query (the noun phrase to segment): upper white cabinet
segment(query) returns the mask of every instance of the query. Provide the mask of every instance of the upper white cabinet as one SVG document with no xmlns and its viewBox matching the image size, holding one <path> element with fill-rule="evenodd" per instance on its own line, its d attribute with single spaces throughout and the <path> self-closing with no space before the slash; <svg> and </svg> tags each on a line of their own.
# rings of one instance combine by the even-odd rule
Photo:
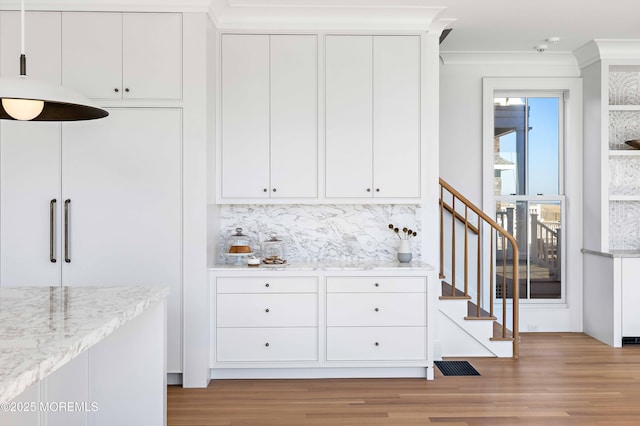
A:
<svg viewBox="0 0 640 426">
<path fill-rule="evenodd" d="M 61 30 L 61 14 L 50 12 L 27 12 L 25 18 L 25 53 L 27 61 L 26 66 L 27 75 L 32 78 L 58 84 L 61 82 L 61 60 L 60 56 L 61 46 L 60 36 Z M 20 13 L 15 11 L 2 11 L 0 15 L 0 76 L 5 77 L 16 77 L 20 74 L 19 61 L 21 52 L 20 31 Z"/>
<path fill-rule="evenodd" d="M 325 150 L 326 158 L 325 175 L 326 195 L 330 197 L 363 197 L 372 195 L 373 153 L 373 117 L 372 113 L 373 101 L 373 60 L 371 36 L 326 36 L 326 59 L 325 78 L 326 84 L 325 111 L 326 117 L 325 136 L 326 146 Z"/>
<path fill-rule="evenodd" d="M 224 34 L 222 38 L 221 113 L 221 199 L 314 198 L 317 194 L 317 35 L 260 35 Z"/>
<path fill-rule="evenodd" d="M 329 198 L 420 198 L 420 36 L 326 36 L 325 96 L 325 195 Z"/>
<path fill-rule="evenodd" d="M 94 99 L 180 99 L 182 95 L 182 15 L 178 13 L 117 13 L 63 12 L 62 17 L 62 83 Z"/>
</svg>

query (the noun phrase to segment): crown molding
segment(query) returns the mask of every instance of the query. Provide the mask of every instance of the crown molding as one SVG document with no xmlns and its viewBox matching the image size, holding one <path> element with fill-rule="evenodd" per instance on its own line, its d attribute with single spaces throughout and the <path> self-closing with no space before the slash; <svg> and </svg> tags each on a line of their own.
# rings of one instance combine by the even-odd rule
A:
<svg viewBox="0 0 640 426">
<path fill-rule="evenodd" d="M 217 29 L 226 30 L 275 30 L 279 31 L 294 30 L 334 30 L 351 31 L 366 30 L 389 31 L 428 31 L 435 20 L 443 13 L 446 8 L 425 6 L 423 0 L 396 0 L 391 7 L 388 1 L 382 0 L 278 0 L 274 1 L 262 0 L 212 0 L 209 14 Z"/>
<path fill-rule="evenodd" d="M 453 18 L 443 18 L 433 21 L 428 30 L 428 35 L 434 35 L 440 37 L 441 34 L 445 29 L 450 28 L 454 25 L 457 19 Z"/>
<path fill-rule="evenodd" d="M 440 55 L 443 65 L 530 65 L 541 65 L 562 66 L 577 67 L 575 56 L 570 52 L 546 52 L 542 53 L 536 52 L 523 52 L 519 51 L 513 52 L 498 52 L 494 51 L 482 52 L 471 52 L 441 51 Z"/>
<path fill-rule="evenodd" d="M 595 39 L 574 51 L 576 58 L 581 69 L 601 60 L 615 60 L 622 61 L 624 60 L 637 61 L 640 56 L 640 39 Z"/>
</svg>

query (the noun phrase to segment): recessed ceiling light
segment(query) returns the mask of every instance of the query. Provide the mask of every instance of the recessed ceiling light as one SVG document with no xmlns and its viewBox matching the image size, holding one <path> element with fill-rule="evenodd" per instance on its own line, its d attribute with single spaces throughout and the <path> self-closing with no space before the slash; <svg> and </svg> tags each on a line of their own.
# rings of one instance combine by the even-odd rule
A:
<svg viewBox="0 0 640 426">
<path fill-rule="evenodd" d="M 553 36 L 555 37 L 550 37 L 546 39 L 547 42 L 553 44 L 557 43 L 561 40 L 559 39 L 561 38 Z"/>
</svg>

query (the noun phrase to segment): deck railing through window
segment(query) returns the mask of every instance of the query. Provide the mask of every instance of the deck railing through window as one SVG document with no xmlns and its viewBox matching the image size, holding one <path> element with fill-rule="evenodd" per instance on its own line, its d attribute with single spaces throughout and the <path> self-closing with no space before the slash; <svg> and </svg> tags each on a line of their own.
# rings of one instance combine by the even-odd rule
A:
<svg viewBox="0 0 640 426">
<path fill-rule="evenodd" d="M 518 334 L 519 314 L 519 253 L 516 239 L 506 230 L 442 179 L 440 179 L 440 277 L 447 280 L 451 287 L 451 295 L 443 294 L 443 297 L 471 299 L 470 280 L 475 281 L 475 312 L 470 312 L 468 319 L 497 319 L 495 311 L 497 294 L 501 299 L 501 324 L 493 340 L 513 340 L 513 357 L 517 359 L 519 352 L 519 338 Z M 483 270 L 489 268 L 488 278 L 489 292 L 483 292 Z M 511 331 L 507 328 L 509 300 L 511 303 Z M 462 271 L 462 284 L 461 286 L 455 271 Z M 449 260 L 447 267 L 450 276 L 445 275 L 445 259 Z M 495 251 L 500 251 L 503 255 L 496 261 Z M 483 303 L 483 294 L 489 294 L 488 302 Z M 483 238 L 488 238 L 488 245 L 483 245 Z M 471 269 L 475 269 L 475 277 L 470 276 Z M 456 260 L 462 259 L 462 265 L 456 265 Z M 470 243 L 470 239 L 476 239 L 475 244 Z"/>
</svg>

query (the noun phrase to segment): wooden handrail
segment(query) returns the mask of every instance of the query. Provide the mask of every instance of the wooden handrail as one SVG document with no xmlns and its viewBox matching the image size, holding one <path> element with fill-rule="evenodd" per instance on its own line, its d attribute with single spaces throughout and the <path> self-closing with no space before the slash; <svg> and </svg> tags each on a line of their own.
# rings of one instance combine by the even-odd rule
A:
<svg viewBox="0 0 640 426">
<path fill-rule="evenodd" d="M 476 301 L 476 318 L 494 318 L 495 291 L 494 278 L 494 244 L 501 243 L 503 252 L 502 273 L 502 327 L 501 335 L 494 339 L 499 340 L 513 340 L 513 358 L 519 358 L 519 253 L 517 241 L 512 235 L 493 219 L 476 206 L 444 180 L 440 178 L 440 258 L 440 277 L 444 278 L 444 210 L 452 215 L 451 243 L 452 249 L 451 258 L 452 292 L 451 297 L 456 297 L 457 292 L 455 278 L 456 238 L 455 234 L 456 220 L 461 221 L 464 227 L 464 286 L 463 297 L 468 299 L 468 272 L 469 252 L 468 237 L 469 231 L 478 236 L 476 259 L 477 276 Z M 490 227 L 490 251 L 489 316 L 482 316 L 481 289 L 481 242 L 483 225 Z M 513 261 L 511 274 L 512 282 L 512 319 L 513 329 L 510 336 L 506 326 L 507 312 L 507 246 L 511 244 Z M 470 210 L 476 214 L 478 223 L 474 226 L 469 220 L 468 210 Z M 451 206 L 444 201 L 444 194 L 445 190 L 452 196 Z M 464 215 L 458 212 L 456 208 L 456 201 L 460 201 L 464 207 Z M 494 232 L 499 234 L 499 238 L 494 238 Z"/>
</svg>

